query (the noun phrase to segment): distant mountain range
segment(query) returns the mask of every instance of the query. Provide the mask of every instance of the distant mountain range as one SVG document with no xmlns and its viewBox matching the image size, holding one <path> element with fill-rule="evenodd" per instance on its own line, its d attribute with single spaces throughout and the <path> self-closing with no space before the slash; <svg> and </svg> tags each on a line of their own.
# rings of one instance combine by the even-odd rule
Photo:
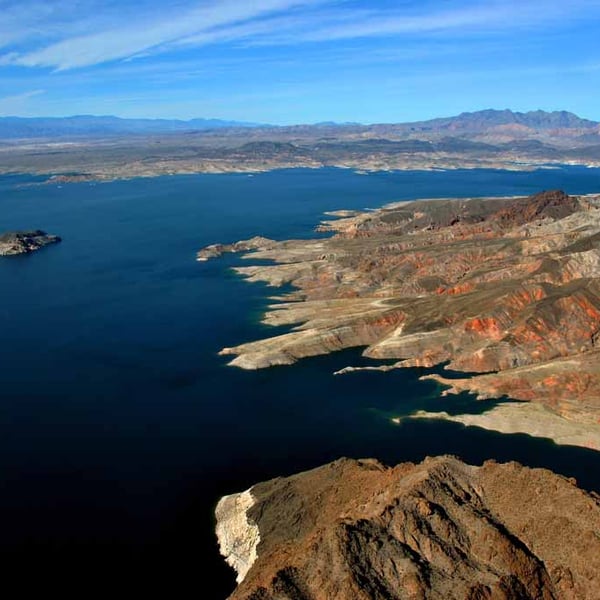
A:
<svg viewBox="0 0 600 600">
<path fill-rule="evenodd" d="M 539 110 L 524 113 L 489 109 L 475 112 L 463 113 L 458 116 L 408 123 L 363 125 L 356 123 L 343 123 L 325 122 L 309 125 L 282 127 L 252 123 L 214 119 L 173 120 L 163 119 L 127 119 L 110 116 L 93 116 L 87 115 L 59 118 L 40 118 L 0 117 L 0 139 L 10 139 L 84 137 L 96 137 L 135 134 L 159 134 L 175 132 L 219 130 L 235 128 L 262 128 L 280 131 L 321 131 L 325 129 L 337 131 L 387 131 L 430 134 L 435 133 L 450 135 L 482 133 L 496 128 L 529 129 L 538 131 L 567 129 L 576 130 L 593 130 L 599 127 L 600 123 L 580 117 L 568 111 L 547 112 Z"/>
<path fill-rule="evenodd" d="M 92 137 L 129 134 L 146 134 L 204 130 L 236 127 L 251 127 L 257 125 L 250 123 L 212 119 L 173 120 L 163 119 L 130 119 L 111 116 L 103 116 L 81 115 L 82 116 L 29 118 L 17 117 L 0 117 L 0 138 L 8 139 L 31 138 L 78 137 Z"/>
<path fill-rule="evenodd" d="M 327 122 L 303 125 L 276 126 L 207 119 L 184 121 L 81 116 L 59 119 L 0 118 L 0 173 L 40 173 L 58 177 L 58 181 L 106 180 L 127 177 L 190 173 L 254 172 L 283 168 L 310 167 L 344 167 L 367 171 L 408 169 L 507 168 L 520 170 L 567 164 L 600 167 L 600 124 L 565 111 L 553 112 L 537 111 L 522 113 L 505 110 L 484 110 L 451 117 L 411 123 L 365 124 Z"/>
</svg>

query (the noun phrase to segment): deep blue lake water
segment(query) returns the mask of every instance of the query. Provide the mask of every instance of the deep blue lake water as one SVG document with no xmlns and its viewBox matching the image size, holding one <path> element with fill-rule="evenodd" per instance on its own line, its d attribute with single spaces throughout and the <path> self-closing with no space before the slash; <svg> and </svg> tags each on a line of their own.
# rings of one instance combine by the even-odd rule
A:
<svg viewBox="0 0 600 600">
<path fill-rule="evenodd" d="M 205 175 L 143 179 L 102 184 L 29 185 L 35 178 L 11 175 L 0 178 L 0 231 L 38 227 L 63 236 L 63 242 L 28 256 L 0 259 L 0 559 L 6 571 L 21 569 L 49 590 L 88 590 L 103 586 L 133 589 L 139 594 L 164 588 L 171 594 L 221 600 L 234 588 L 233 574 L 218 556 L 212 514 L 218 498 L 268 478 L 310 468 L 341 456 L 376 457 L 389 464 L 449 452 L 475 464 L 491 458 L 547 467 L 576 478 L 583 487 L 600 490 L 600 454 L 522 435 L 504 435 L 442 422 L 392 424 L 389 417 L 417 410 L 483 410 L 467 396 L 441 400 L 434 382 L 418 382 L 419 370 L 332 376 L 332 371 L 361 361 L 359 349 L 303 361 L 297 365 L 255 372 L 231 369 L 217 350 L 270 333 L 259 321 L 272 289 L 242 281 L 228 269 L 241 261 L 233 256 L 202 264 L 195 261 L 195 251 L 208 243 L 234 241 L 258 234 L 276 238 L 310 237 L 324 210 L 373 207 L 396 200 L 430 197 L 526 194 L 559 187 L 571 193 L 600 192 L 600 170 L 578 168 L 523 173 L 492 171 L 414 172 L 360 175 L 344 170 L 290 170 L 254 175 Z"/>
</svg>

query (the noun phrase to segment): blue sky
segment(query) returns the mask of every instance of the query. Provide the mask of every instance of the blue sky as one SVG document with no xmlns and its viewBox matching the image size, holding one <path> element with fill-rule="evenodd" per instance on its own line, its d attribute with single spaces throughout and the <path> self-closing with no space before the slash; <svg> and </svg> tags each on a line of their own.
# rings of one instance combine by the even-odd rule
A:
<svg viewBox="0 0 600 600">
<path fill-rule="evenodd" d="M 284 124 L 325 121 L 396 122 L 450 115 L 485 108 L 568 110 L 600 121 L 600 0 L 395 0 L 0 0 L 0 115 L 51 116 L 86 114 L 171 118 L 209 117 Z"/>
</svg>

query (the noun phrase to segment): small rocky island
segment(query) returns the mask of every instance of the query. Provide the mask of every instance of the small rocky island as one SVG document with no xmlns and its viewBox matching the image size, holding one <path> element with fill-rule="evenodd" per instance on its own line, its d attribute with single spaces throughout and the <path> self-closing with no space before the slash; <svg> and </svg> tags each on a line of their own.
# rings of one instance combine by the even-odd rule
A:
<svg viewBox="0 0 600 600">
<path fill-rule="evenodd" d="M 229 600 L 595 600 L 600 597 L 600 496 L 582 491 L 573 481 L 543 469 L 530 469 L 515 463 L 499 464 L 490 460 L 480 467 L 468 465 L 451 456 L 429 458 L 420 464 L 404 463 L 390 469 L 376 461 L 342 459 L 308 472 L 259 484 L 244 493 L 223 497 L 216 508 L 217 530 L 221 552 L 238 573 L 238 586 Z"/>
<path fill-rule="evenodd" d="M 0 234 L 0 256 L 9 256 L 30 253 L 50 244 L 56 243 L 61 241 L 60 237 L 56 235 L 51 235 L 41 230 L 33 230 L 29 231 L 23 231 L 9 232 Z"/>
</svg>

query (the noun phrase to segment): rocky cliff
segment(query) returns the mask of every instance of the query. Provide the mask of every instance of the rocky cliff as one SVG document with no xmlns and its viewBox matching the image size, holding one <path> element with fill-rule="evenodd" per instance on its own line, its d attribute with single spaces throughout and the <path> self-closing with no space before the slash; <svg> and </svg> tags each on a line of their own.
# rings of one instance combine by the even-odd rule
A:
<svg viewBox="0 0 600 600">
<path fill-rule="evenodd" d="M 574 426 L 597 427 L 600 417 L 600 196 L 575 197 L 560 191 L 548 191 L 524 198 L 504 198 L 418 201 L 391 205 L 381 209 L 321 223 L 320 230 L 334 232 L 332 238 L 278 242 L 258 238 L 232 245 L 211 247 L 199 253 L 204 260 L 225 251 L 255 249 L 247 258 L 270 259 L 269 263 L 238 268 L 244 277 L 274 285 L 293 284 L 297 290 L 270 308 L 264 322 L 274 325 L 293 325 L 289 333 L 224 349 L 221 353 L 234 356 L 231 365 L 251 369 L 292 363 L 301 358 L 364 345 L 364 355 L 374 359 L 397 359 L 394 368 L 447 364 L 447 368 L 469 374 L 453 382 L 450 391 L 474 390 L 483 398 L 507 396 L 529 402 L 539 402 Z M 585 436 L 584 445 L 600 448 L 600 428 Z"/>
<path fill-rule="evenodd" d="M 60 242 L 61 238 L 55 235 L 49 235 L 45 232 L 40 230 L 35 230 L 31 231 L 25 231 L 11 232 L 0 234 L 0 256 L 6 256 L 30 253 L 50 244 Z"/>
<path fill-rule="evenodd" d="M 230 600 L 467 600 L 594 600 L 600 597 L 600 497 L 578 489 L 575 482 L 541 469 L 530 469 L 514 463 L 500 464 L 490 461 L 479 467 L 469 466 L 452 457 L 436 457 L 415 465 L 407 462 L 390 469 L 373 460 L 358 461 L 343 459 L 309 472 L 256 485 L 246 492 L 223 499 L 217 509 L 219 539 L 224 553 L 238 553 L 229 563 L 239 565 L 238 585 Z"/>
</svg>

